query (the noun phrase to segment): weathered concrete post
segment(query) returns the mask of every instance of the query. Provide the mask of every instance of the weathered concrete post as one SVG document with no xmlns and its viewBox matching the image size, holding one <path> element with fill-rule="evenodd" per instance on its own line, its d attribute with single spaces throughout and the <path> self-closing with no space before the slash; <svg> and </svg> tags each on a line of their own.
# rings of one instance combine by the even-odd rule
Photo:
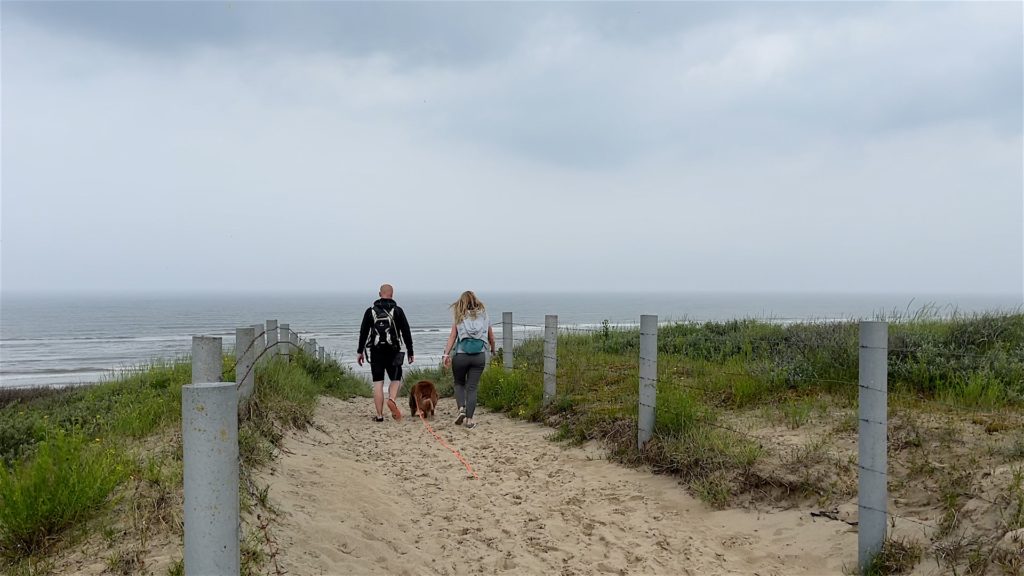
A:
<svg viewBox="0 0 1024 576">
<path fill-rule="evenodd" d="M 279 333 L 278 320 L 266 320 L 266 326 L 267 348 L 269 350 L 268 355 L 272 357 L 280 356 Z"/>
<path fill-rule="evenodd" d="M 182 424 L 184 511 L 184 573 L 191 575 L 220 574 L 240 574 L 238 432 L 238 399 L 235 383 L 214 382 L 210 383 L 194 383 L 182 387 Z"/>
<path fill-rule="evenodd" d="M 859 450 L 858 525 L 858 562 L 861 573 L 865 572 L 876 555 L 881 551 L 886 534 L 887 514 L 887 374 L 888 328 L 887 322 L 863 321 L 859 325 L 859 431 L 858 446 Z"/>
<path fill-rule="evenodd" d="M 323 346 L 318 346 L 317 359 L 322 362 L 326 361 L 326 359 L 325 350 Z"/>
<path fill-rule="evenodd" d="M 514 365 L 513 358 L 514 351 L 513 322 L 513 312 L 503 312 L 502 316 L 503 348 L 503 353 L 504 367 L 506 371 L 511 371 Z"/>
<path fill-rule="evenodd" d="M 223 345 L 220 337 L 195 336 L 192 341 L 192 384 L 182 387 L 182 422 L 185 543 L 185 570 L 187 574 L 237 574 L 240 568 L 239 535 L 237 416 L 238 397 L 236 383 L 221 383 Z"/>
<path fill-rule="evenodd" d="M 316 359 L 317 343 L 316 339 L 311 339 L 308 343 L 308 347 L 309 349 L 307 353 L 311 358 Z"/>
<path fill-rule="evenodd" d="M 557 330 L 558 324 L 557 315 L 545 315 L 545 322 L 544 345 L 544 380 L 543 401 L 546 405 L 554 399 L 556 392 L 557 350 Z"/>
<path fill-rule="evenodd" d="M 291 332 L 290 325 L 287 323 L 281 323 L 279 326 L 279 340 L 277 356 L 284 358 L 286 361 L 290 360 L 291 348 L 288 344 L 290 342 Z"/>
<path fill-rule="evenodd" d="M 235 352 L 236 356 L 235 375 L 235 380 L 239 396 L 239 404 L 241 405 L 252 395 L 254 388 L 254 375 L 253 366 L 256 352 L 255 337 L 255 328 L 236 328 L 236 341 Z"/>
<path fill-rule="evenodd" d="M 255 324 L 250 327 L 254 330 L 253 359 L 259 358 L 266 348 L 266 337 L 264 324 Z"/>
<path fill-rule="evenodd" d="M 289 354 L 293 354 L 294 350 L 298 348 L 298 340 L 299 342 L 298 334 L 293 331 L 289 331 L 288 341 L 293 345 L 289 347 Z"/>
<path fill-rule="evenodd" d="M 220 382 L 223 366 L 223 354 L 222 337 L 193 336 L 192 341 L 192 383 L 207 382 Z"/>
<path fill-rule="evenodd" d="M 638 448 L 642 450 L 652 436 L 655 423 L 655 415 L 657 384 L 657 356 L 658 348 L 657 344 L 658 324 L 656 315 L 642 315 L 640 325 L 639 393 L 638 430 Z"/>
</svg>

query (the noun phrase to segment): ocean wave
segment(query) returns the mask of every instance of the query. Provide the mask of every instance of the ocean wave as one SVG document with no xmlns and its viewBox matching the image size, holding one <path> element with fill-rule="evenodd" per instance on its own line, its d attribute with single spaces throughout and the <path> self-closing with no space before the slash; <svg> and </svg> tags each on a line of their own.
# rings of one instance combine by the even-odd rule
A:
<svg viewBox="0 0 1024 576">
<path fill-rule="evenodd" d="M 120 343 L 131 342 L 172 342 L 191 341 L 192 335 L 168 335 L 166 336 L 101 336 L 79 337 L 45 338 L 12 338 L 0 339 L 0 345 L 7 343 L 36 343 L 59 344 L 72 344 L 84 342 L 96 343 L 109 342 L 116 342 Z"/>
<path fill-rule="evenodd" d="M 0 376 L 27 376 L 38 375 L 42 376 L 49 375 L 75 374 L 98 373 L 104 373 L 113 372 L 114 370 L 110 368 L 94 367 L 76 367 L 74 368 L 52 368 L 12 370 L 6 369 L 0 369 Z"/>
</svg>

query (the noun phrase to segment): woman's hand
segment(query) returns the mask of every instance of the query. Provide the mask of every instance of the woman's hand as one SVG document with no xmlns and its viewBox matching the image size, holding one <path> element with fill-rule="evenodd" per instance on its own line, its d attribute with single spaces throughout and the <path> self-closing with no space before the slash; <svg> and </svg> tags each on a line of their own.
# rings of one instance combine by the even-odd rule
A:
<svg viewBox="0 0 1024 576">
<path fill-rule="evenodd" d="M 446 368 L 451 366 L 451 357 L 448 353 L 443 356 L 443 364 Z"/>
</svg>

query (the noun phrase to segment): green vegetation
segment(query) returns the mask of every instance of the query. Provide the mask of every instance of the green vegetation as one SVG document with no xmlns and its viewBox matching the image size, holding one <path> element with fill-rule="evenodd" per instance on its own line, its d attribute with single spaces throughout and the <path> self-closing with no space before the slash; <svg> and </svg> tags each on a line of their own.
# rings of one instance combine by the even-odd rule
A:
<svg viewBox="0 0 1024 576">
<path fill-rule="evenodd" d="M 158 428 L 180 420 L 180 387 L 191 380 L 191 364 L 183 363 L 156 364 L 148 369 L 127 374 L 121 379 L 97 385 L 64 390 L 60 393 L 11 403 L 0 409 L 0 459 L 8 466 L 30 454 L 37 443 L 41 441 L 53 430 L 59 430 L 93 439 L 142 438 Z M 226 370 L 233 381 L 233 370 Z"/>
<path fill-rule="evenodd" d="M 676 324 L 659 328 L 658 388 L 654 435 L 643 451 L 636 450 L 639 331 L 604 327 L 589 333 L 559 333 L 556 398 L 543 404 L 543 342 L 539 338 L 525 341 L 515 349 L 515 370 L 508 374 L 495 365 L 484 372 L 479 398 L 483 406 L 515 416 L 556 427 L 555 439 L 572 442 L 602 441 L 613 459 L 680 477 L 698 497 L 717 507 L 766 500 L 773 504 L 805 502 L 829 508 L 854 496 L 856 488 L 856 448 L 835 447 L 835 435 L 856 435 L 859 349 L 858 324 L 849 322 L 802 323 L 786 325 L 749 320 Z M 972 449 L 948 426 L 918 423 L 910 413 L 986 413 L 977 423 L 983 438 L 1005 432 L 1007 439 L 991 450 L 999 461 L 1020 462 L 1024 395 L 1024 313 L 939 319 L 926 312 L 911 318 L 890 318 L 889 377 L 893 461 L 911 474 L 923 474 L 937 502 L 925 502 L 941 510 L 936 539 L 960 530 L 961 510 L 979 487 L 980 475 L 954 473 L 962 462 L 972 462 Z M 877 573 L 897 573 L 919 562 L 920 550 L 903 542 L 890 542 Z M 793 430 L 815 425 L 808 438 L 789 445 L 766 441 L 765 428 Z M 1019 507 L 1011 507 L 1004 524 L 1014 526 L 1020 523 Z M 1010 486 L 1006 503 L 1016 502 L 1020 490 Z"/>
<path fill-rule="evenodd" d="M 781 406 L 790 427 L 797 428 L 817 406 L 815 398 L 822 394 L 852 402 L 856 400 L 859 344 L 856 323 L 812 323 L 779 325 L 749 320 L 676 325 L 661 327 L 659 334 L 659 429 L 675 433 L 696 417 L 707 418 L 707 408 L 742 408 L 755 405 Z M 907 321 L 890 324 L 889 387 L 893 393 L 936 400 L 958 407 L 993 409 L 1024 406 L 1024 313 Z M 635 416 L 638 370 L 639 335 L 637 331 L 605 328 L 589 334 L 563 334 L 559 336 L 558 378 L 560 398 L 552 409 L 540 407 L 542 340 L 527 340 L 515 350 L 517 369 L 512 376 L 489 370 L 485 379 L 495 408 L 539 420 L 549 412 L 565 412 L 567 406 L 587 406 L 582 412 L 615 418 Z M 695 402 L 705 407 L 694 411 Z"/>
<path fill-rule="evenodd" d="M 147 539 L 155 529 L 166 527 L 180 535 L 181 467 L 180 409 L 181 387 L 191 381 L 191 365 L 186 362 L 156 364 L 99 385 L 69 389 L 5 395 L 0 412 L 0 571 L 31 574 L 49 570 L 48 553 L 99 532 L 114 550 L 106 557 L 109 571 L 128 574 L 140 566 Z M 256 388 L 239 430 L 239 446 L 246 482 L 251 485 L 247 470 L 269 461 L 287 426 L 303 428 L 311 423 L 317 397 L 322 394 L 346 398 L 370 393 L 366 383 L 335 362 L 320 362 L 299 352 L 291 363 L 273 359 L 256 369 Z M 222 379 L 234 381 L 234 358 L 225 356 Z M 262 555 L 252 554 L 247 557 L 257 561 Z M 261 502 L 256 488 L 254 502 Z"/>
<path fill-rule="evenodd" d="M 904 574 L 910 573 L 920 561 L 923 553 L 923 546 L 914 540 L 887 538 L 883 543 L 882 549 L 865 571 L 865 576 L 884 576 Z"/>
<path fill-rule="evenodd" d="M 29 555 L 42 549 L 50 537 L 88 517 L 103 505 L 113 488 L 127 477 L 128 468 L 125 456 L 113 447 L 90 442 L 79 434 L 71 434 L 59 429 L 50 431 L 49 436 L 37 444 L 33 456 L 9 470 L 6 466 L 0 466 L 0 552 L 10 560 Z"/>
</svg>

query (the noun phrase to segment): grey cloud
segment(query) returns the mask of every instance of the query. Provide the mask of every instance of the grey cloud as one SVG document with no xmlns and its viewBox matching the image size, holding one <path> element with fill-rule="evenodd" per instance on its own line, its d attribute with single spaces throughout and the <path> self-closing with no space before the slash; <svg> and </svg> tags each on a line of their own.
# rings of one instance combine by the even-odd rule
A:
<svg viewBox="0 0 1024 576">
<path fill-rule="evenodd" d="M 404 65 L 457 65 L 501 57 L 531 23 L 543 18 L 572 18 L 612 40 L 631 41 L 675 33 L 682 27 L 725 16 L 737 8 L 693 3 L 686 5 L 629 3 L 588 5 L 550 3 L 366 2 L 81 2 L 4 2 L 5 13 L 63 33 L 115 43 L 132 49 L 179 52 L 202 46 L 233 47 L 274 44 L 276 49 L 290 51 L 331 50 L 354 56 L 388 54 Z"/>
<path fill-rule="evenodd" d="M 394 110 L 411 126 L 425 125 L 427 130 L 442 130 L 475 144 L 553 164 L 595 169 L 631 162 L 655 150 L 674 149 L 685 155 L 765 146 L 799 148 L 836 137 L 864 141 L 884 133 L 923 129 L 935 124 L 978 121 L 1008 135 L 1020 134 L 1022 116 L 1021 37 L 1012 23 L 1020 17 L 1020 5 L 941 5 L 838 7 L 834 13 L 814 4 L 799 18 L 787 18 L 759 7 L 731 21 L 722 12 L 668 32 L 637 36 L 624 43 L 625 33 L 599 19 L 550 17 L 531 22 L 510 45 L 508 57 L 469 69 L 452 71 L 445 84 L 420 83 L 421 77 L 394 70 L 395 77 L 418 95 Z"/>
<path fill-rule="evenodd" d="M 401 284 L 442 290 L 474 273 L 473 285 L 495 289 L 634 288 L 641 277 L 669 289 L 763 289 L 1016 291 L 1022 275 L 1021 59 L 1018 4 L 784 4 L 630 4 L 389 4 L 377 5 L 264 3 L 163 5 L 145 15 L 141 3 L 83 8 L 58 16 L 41 7 L 3 3 L 3 288 L 234 289 L 280 289 L 286 276 L 311 288 L 356 289 L 392 273 Z M 479 266 L 469 271 L 451 267 L 454 238 L 467 228 L 486 240 Z M 213 13 L 240 9 L 237 22 Z M 374 262 L 375 249 L 399 261 Z"/>
</svg>

